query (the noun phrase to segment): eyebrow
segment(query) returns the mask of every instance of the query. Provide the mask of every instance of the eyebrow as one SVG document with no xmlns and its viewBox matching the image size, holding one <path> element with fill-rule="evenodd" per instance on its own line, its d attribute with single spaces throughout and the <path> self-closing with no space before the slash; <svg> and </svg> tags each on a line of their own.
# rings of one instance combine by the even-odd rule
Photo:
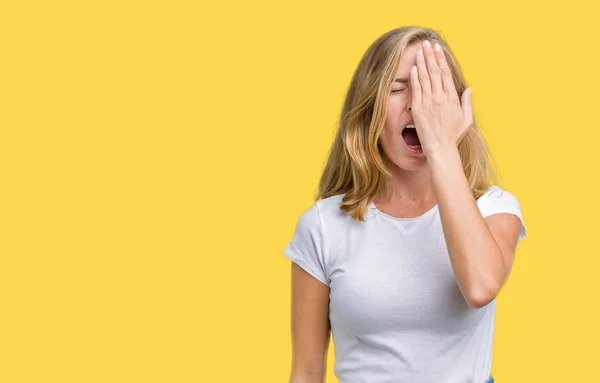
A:
<svg viewBox="0 0 600 383">
<path fill-rule="evenodd" d="M 408 83 L 409 81 L 408 79 L 404 78 L 397 78 L 393 81 L 395 82 L 402 83 Z"/>
</svg>

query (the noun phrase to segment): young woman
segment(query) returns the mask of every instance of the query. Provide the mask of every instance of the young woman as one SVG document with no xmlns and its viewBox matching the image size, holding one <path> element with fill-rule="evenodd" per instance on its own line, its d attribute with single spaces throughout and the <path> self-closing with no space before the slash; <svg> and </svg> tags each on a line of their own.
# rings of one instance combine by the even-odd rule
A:
<svg viewBox="0 0 600 383">
<path fill-rule="evenodd" d="M 336 360 L 334 372 L 341 383 L 440 383 L 493 382 L 491 371 L 496 297 L 509 276 L 517 245 L 526 235 L 519 203 L 515 196 L 494 183 L 488 159 L 488 151 L 472 114 L 471 91 L 451 50 L 438 33 L 426 28 L 404 27 L 387 32 L 371 45 L 360 62 L 348 90 L 337 133 L 322 177 L 316 202 L 299 217 L 295 232 L 284 253 L 292 261 L 292 328 L 293 356 L 290 383 L 324 382 L 330 331 L 333 336 Z"/>
</svg>

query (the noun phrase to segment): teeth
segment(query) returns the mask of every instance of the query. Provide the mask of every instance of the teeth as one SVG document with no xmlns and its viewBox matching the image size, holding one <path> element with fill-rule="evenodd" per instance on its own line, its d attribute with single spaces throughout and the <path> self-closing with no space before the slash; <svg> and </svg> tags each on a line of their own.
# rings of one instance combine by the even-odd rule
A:
<svg viewBox="0 0 600 383">
<path fill-rule="evenodd" d="M 405 127 L 407 128 L 416 129 L 416 126 L 414 124 L 410 124 Z"/>
</svg>

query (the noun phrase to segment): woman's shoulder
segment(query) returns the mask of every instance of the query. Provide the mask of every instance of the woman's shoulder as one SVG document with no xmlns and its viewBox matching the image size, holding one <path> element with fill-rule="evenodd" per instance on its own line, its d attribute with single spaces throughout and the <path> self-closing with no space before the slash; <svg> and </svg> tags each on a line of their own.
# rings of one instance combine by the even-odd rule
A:
<svg viewBox="0 0 600 383">
<path fill-rule="evenodd" d="M 483 195 L 476 201 L 483 218 L 486 218 L 497 213 L 508 213 L 517 216 L 521 222 L 521 228 L 518 240 L 519 241 L 527 236 L 527 231 L 525 227 L 521 204 L 515 195 L 507 190 L 504 189 L 498 185 L 491 185 Z"/>
<path fill-rule="evenodd" d="M 322 225 L 324 221 L 328 223 L 346 219 L 347 219 L 348 214 L 344 212 L 339 208 L 343 198 L 343 194 L 333 195 L 316 201 L 305 209 L 300 218 L 300 220 L 309 225 Z"/>
<path fill-rule="evenodd" d="M 505 200 L 516 200 L 516 196 L 509 191 L 496 184 L 491 184 L 493 185 L 489 185 L 487 189 L 477 200 L 478 203 L 484 203 L 492 201 Z"/>
<path fill-rule="evenodd" d="M 518 199 L 514 194 L 498 185 L 494 184 L 489 186 L 487 190 L 477 200 L 477 204 L 479 208 L 484 215 L 484 217 L 497 213 L 507 212 L 515 214 L 522 218 L 521 204 Z"/>
<path fill-rule="evenodd" d="M 330 214 L 334 213 L 339 210 L 340 204 L 345 194 L 336 195 L 324 198 L 317 201 L 314 204 L 320 213 L 326 214 Z"/>
</svg>

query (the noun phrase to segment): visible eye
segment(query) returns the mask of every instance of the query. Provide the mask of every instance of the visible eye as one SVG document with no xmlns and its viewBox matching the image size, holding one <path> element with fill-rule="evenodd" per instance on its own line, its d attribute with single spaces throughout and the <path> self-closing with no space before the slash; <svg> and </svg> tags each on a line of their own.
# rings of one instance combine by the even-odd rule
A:
<svg viewBox="0 0 600 383">
<path fill-rule="evenodd" d="M 407 90 L 403 88 L 403 89 L 392 90 L 391 93 L 399 93 L 405 91 L 403 90 Z"/>
</svg>

